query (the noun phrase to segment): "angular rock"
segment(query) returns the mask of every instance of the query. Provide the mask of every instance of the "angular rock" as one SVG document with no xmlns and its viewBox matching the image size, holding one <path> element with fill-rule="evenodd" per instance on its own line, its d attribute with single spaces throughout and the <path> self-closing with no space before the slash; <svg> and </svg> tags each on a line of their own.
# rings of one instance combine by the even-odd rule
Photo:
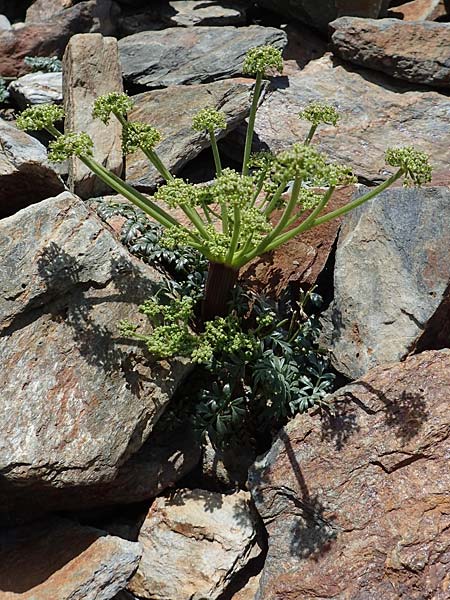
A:
<svg viewBox="0 0 450 600">
<path fill-rule="evenodd" d="M 11 29 L 11 24 L 9 20 L 5 15 L 1 14 L 0 15 L 0 31 L 9 30 Z"/>
<path fill-rule="evenodd" d="M 377 365 L 401 360 L 417 348 L 425 347 L 437 349 L 448 346 L 450 338 L 450 293 L 449 289 L 450 275 L 450 187 L 432 187 L 420 189 L 392 188 L 346 216 L 340 232 L 337 246 L 334 281 L 334 300 L 323 321 L 333 364 L 338 371 L 352 378 L 358 377 Z"/>
<path fill-rule="evenodd" d="M 0 75 L 16 77 L 26 72 L 27 68 L 23 61 L 26 56 L 51 56 L 56 55 L 61 58 L 67 43 L 71 36 L 77 33 L 98 32 L 107 35 L 114 32 L 115 6 L 111 0 L 86 0 L 76 4 L 72 7 L 57 13 L 44 22 L 30 23 L 13 30 L 0 32 Z"/>
<path fill-rule="evenodd" d="M 0 545 L 0 586 L 2 599 L 7 600 L 19 599 L 26 600 L 108 600 L 125 587 L 137 566 L 141 555 L 140 544 L 108 535 L 103 531 L 90 527 L 83 526 L 65 519 L 55 517 L 42 522 L 13 529 L 3 530 Z"/>
<path fill-rule="evenodd" d="M 63 60 L 64 104 L 66 116 L 65 127 L 66 131 L 82 131 L 88 133 L 94 142 L 94 156 L 97 161 L 120 177 L 123 165 L 121 142 L 121 125 L 114 116 L 107 125 L 92 117 L 93 103 L 98 96 L 111 92 L 123 92 L 123 85 L 119 60 L 117 40 L 112 37 L 104 37 L 100 34 L 80 34 L 72 37 L 67 47 Z M 68 184 L 71 191 L 86 199 L 110 192 L 110 188 L 89 170 L 77 157 L 69 159 L 69 177 Z"/>
<path fill-rule="evenodd" d="M 0 218 L 11 215 L 24 207 L 63 191 L 65 185 L 51 167 L 47 159 L 47 154 L 44 146 L 34 138 L 19 130 L 15 126 L 0 119 L 0 186 Z"/>
<path fill-rule="evenodd" d="M 13 81 L 8 87 L 11 98 L 15 103 L 21 111 L 29 105 L 49 103 L 61 103 L 63 98 L 62 89 L 62 72 L 51 73 L 37 72 L 25 75 Z"/>
<path fill-rule="evenodd" d="M 334 52 L 343 59 L 364 67 L 381 71 L 393 77 L 418 84 L 424 84 L 436 87 L 450 88 L 450 25 L 446 23 L 435 23 L 430 21 L 416 22 L 405 22 L 394 19 L 373 20 L 348 17 L 343 17 L 330 24 Z"/>
<path fill-rule="evenodd" d="M 257 521 L 249 503 L 250 495 L 246 492 L 225 495 L 198 490 L 179 490 L 169 498 L 157 498 L 152 505 L 141 529 L 139 540 L 143 548 L 143 555 L 138 570 L 128 586 L 129 591 L 143 599 L 174 600 L 188 600 L 192 598 L 207 598 L 213 600 L 218 598 L 236 574 L 253 558 L 260 554 L 261 548 L 258 543 Z"/>
<path fill-rule="evenodd" d="M 220 132 L 218 138 L 222 137 L 242 122 L 249 112 L 251 93 L 255 81 L 249 79 L 237 78 L 203 85 L 178 86 L 143 93 L 133 97 L 135 105 L 129 116 L 131 120 L 143 121 L 155 125 L 162 134 L 162 141 L 156 148 L 157 153 L 172 173 L 176 173 L 210 144 L 208 134 L 192 130 L 192 119 L 198 111 L 207 106 L 213 106 L 226 113 L 227 129 Z M 158 172 L 151 166 L 143 153 L 139 151 L 127 157 L 127 180 L 141 189 L 152 190 L 161 178 Z"/>
<path fill-rule="evenodd" d="M 34 0 L 27 10 L 25 21 L 26 23 L 35 22 L 44 22 L 54 17 L 55 15 L 63 10 L 70 8 L 76 4 L 77 0 Z"/>
<path fill-rule="evenodd" d="M 384 160 L 384 152 L 389 146 L 414 145 L 429 153 L 435 169 L 448 171 L 450 152 L 447 140 L 450 136 L 450 103 L 448 97 L 433 91 L 418 91 L 400 82 L 395 86 L 378 73 L 369 71 L 354 71 L 332 60 L 331 56 L 327 55 L 319 59 L 309 62 L 302 71 L 295 62 L 288 61 L 285 70 L 285 78 L 275 79 L 272 84 L 275 88 L 272 94 L 268 94 L 257 114 L 255 129 L 258 142 L 254 148 L 269 148 L 273 151 L 280 151 L 305 138 L 309 128 L 308 123 L 298 119 L 298 112 L 313 100 L 321 100 L 335 105 L 341 113 L 341 119 L 337 129 L 331 126 L 320 126 L 313 142 L 334 160 L 351 166 L 356 175 L 367 181 L 382 181 L 391 173 Z M 240 128 L 227 139 L 227 143 L 243 145 L 245 128 Z"/>
<path fill-rule="evenodd" d="M 286 43 L 286 34 L 278 29 L 254 25 L 247 27 L 201 27 L 171 28 L 161 31 L 146 31 L 123 38 L 119 41 L 120 57 L 125 80 L 131 83 L 143 85 L 149 88 L 167 87 L 171 85 L 205 83 L 242 73 L 243 60 L 247 50 L 255 46 L 271 44 L 282 50 Z"/>
<path fill-rule="evenodd" d="M 142 349 L 120 336 L 117 325 L 124 318 L 138 323 L 142 317 L 136 306 L 152 295 L 161 276 L 148 266 L 133 258 L 80 199 L 67 192 L 21 211 L 0 223 L 1 269 L 0 333 L 1 383 L 3 393 L 0 401 L 3 418 L 0 427 L 0 512 L 15 510 L 15 496 L 33 498 L 31 508 L 40 503 L 45 507 L 45 498 L 60 490 L 59 509 L 72 498 L 74 488 L 78 488 L 88 497 L 90 485 L 106 484 L 117 478 L 121 468 L 143 445 L 187 370 L 183 362 L 156 362 L 143 355 Z"/>
<path fill-rule="evenodd" d="M 445 15 L 446 11 L 443 0 L 412 0 L 390 10 L 390 15 L 401 18 L 406 21 L 416 21 L 429 20 L 433 21 Z"/>
<path fill-rule="evenodd" d="M 249 2 L 229 2 L 226 0 L 218 2 L 214 0 L 171 0 L 162 12 L 162 18 L 170 24 L 178 26 L 222 26 L 244 24 L 246 16 L 246 11 L 249 5 Z"/>
<path fill-rule="evenodd" d="M 436 598 L 442 600 L 449 596 L 448 565 L 450 558 L 448 531 L 450 524 L 450 471 L 448 457 L 450 449 L 450 427 L 448 419 L 448 391 L 450 384 L 450 350 L 425 352 L 402 363 L 374 370 L 361 380 L 336 392 L 330 399 L 336 415 L 297 416 L 281 433 L 272 448 L 255 466 L 248 479 L 252 493 L 269 535 L 269 548 L 257 600 L 280 600 L 315 597 L 325 600 L 359 600 L 377 598 L 385 600 Z"/>
</svg>

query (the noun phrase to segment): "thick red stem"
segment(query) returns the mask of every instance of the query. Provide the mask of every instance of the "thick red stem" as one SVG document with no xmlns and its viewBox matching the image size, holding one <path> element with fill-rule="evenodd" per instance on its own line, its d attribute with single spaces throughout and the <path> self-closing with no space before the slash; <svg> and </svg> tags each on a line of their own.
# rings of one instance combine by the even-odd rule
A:
<svg viewBox="0 0 450 600">
<path fill-rule="evenodd" d="M 229 313 L 227 304 L 231 298 L 232 291 L 238 279 L 239 271 L 226 265 L 219 263 L 210 262 L 209 267 L 204 298 L 202 308 L 202 316 L 204 321 L 212 320 L 217 316 L 225 316 Z"/>
</svg>

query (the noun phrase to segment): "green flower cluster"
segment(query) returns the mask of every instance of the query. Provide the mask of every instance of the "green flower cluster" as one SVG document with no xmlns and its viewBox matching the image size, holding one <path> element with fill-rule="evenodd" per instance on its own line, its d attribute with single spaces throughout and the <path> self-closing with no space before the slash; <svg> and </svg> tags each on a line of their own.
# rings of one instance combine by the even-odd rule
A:
<svg viewBox="0 0 450 600">
<path fill-rule="evenodd" d="M 165 228 L 160 241 L 160 245 L 165 248 L 169 250 L 175 250 L 181 248 L 189 247 L 192 238 L 189 234 L 189 230 L 182 227 L 174 226 Z"/>
<path fill-rule="evenodd" d="M 219 203 L 223 203 L 229 207 L 237 206 L 244 208 L 249 205 L 253 197 L 254 191 L 254 181 L 252 176 L 245 176 L 230 168 L 226 168 L 216 180 L 211 189 L 215 201 Z"/>
<path fill-rule="evenodd" d="M 62 162 L 72 156 L 92 156 L 93 152 L 93 141 L 87 133 L 83 132 L 79 133 L 72 132 L 60 136 L 49 144 L 49 150 L 48 159 L 53 162 Z"/>
<path fill-rule="evenodd" d="M 192 352 L 191 357 L 194 362 L 201 363 L 207 363 L 211 361 L 215 355 L 224 354 L 230 355 L 239 353 L 249 358 L 251 357 L 258 347 L 258 341 L 252 333 L 247 333 L 243 332 L 238 318 L 232 314 L 225 317 L 218 317 L 211 321 L 205 322 L 205 331 L 197 337 L 198 342 L 197 346 Z"/>
<path fill-rule="evenodd" d="M 274 70 L 280 73 L 283 71 L 283 65 L 282 52 L 278 49 L 270 45 L 251 48 L 247 53 L 245 59 L 242 72 L 249 75 L 266 75 L 267 70 Z"/>
<path fill-rule="evenodd" d="M 112 92 L 101 96 L 96 99 L 93 106 L 92 115 L 95 118 L 99 118 L 103 123 L 108 124 L 111 116 L 111 114 L 119 115 L 125 117 L 132 108 L 133 106 L 133 102 L 127 94 L 116 92 Z"/>
<path fill-rule="evenodd" d="M 160 187 L 155 194 L 155 199 L 164 202 L 169 207 L 173 209 L 180 207 L 193 207 L 198 203 L 199 197 L 199 189 L 195 186 L 186 182 L 180 178 L 175 178 L 166 184 Z"/>
<path fill-rule="evenodd" d="M 16 124 L 19 129 L 27 131 L 35 131 L 45 129 L 52 126 L 57 122 L 63 119 L 64 115 L 64 111 L 62 107 L 52 104 L 43 104 L 31 107 L 26 109 L 17 117 Z"/>
<path fill-rule="evenodd" d="M 251 238 L 253 244 L 258 244 L 265 237 L 263 236 L 272 230 L 272 226 L 265 214 L 255 207 L 250 207 L 242 211 L 241 217 L 240 236 L 240 240 L 243 244 L 247 239 Z"/>
<path fill-rule="evenodd" d="M 306 188 L 301 188 L 299 192 L 298 205 L 304 210 L 311 210 L 317 207 L 323 198 L 322 194 L 316 193 L 312 189 Z"/>
<path fill-rule="evenodd" d="M 206 107 L 198 112 L 197 114 L 193 119 L 193 124 L 192 126 L 194 130 L 199 132 L 204 131 L 213 131 L 226 129 L 226 116 L 223 112 L 211 107 Z"/>
<path fill-rule="evenodd" d="M 157 144 L 161 141 L 161 134 L 156 128 L 148 124 L 137 122 L 131 122 L 126 125 L 123 130 L 122 141 L 122 149 L 124 154 L 130 154 L 135 152 L 139 149 L 146 151 L 152 151 Z"/>
<path fill-rule="evenodd" d="M 397 167 L 403 170 L 404 174 L 404 185 L 409 186 L 414 185 L 418 186 L 430 182 L 432 178 L 432 167 L 429 162 L 429 158 L 426 153 L 418 150 L 411 146 L 388 149 L 385 154 L 386 163 L 392 166 Z"/>
<path fill-rule="evenodd" d="M 304 110 L 299 113 L 299 117 L 308 121 L 315 125 L 324 124 L 328 124 L 336 126 L 340 117 L 339 112 L 332 106 L 319 101 L 313 101 Z"/>
</svg>

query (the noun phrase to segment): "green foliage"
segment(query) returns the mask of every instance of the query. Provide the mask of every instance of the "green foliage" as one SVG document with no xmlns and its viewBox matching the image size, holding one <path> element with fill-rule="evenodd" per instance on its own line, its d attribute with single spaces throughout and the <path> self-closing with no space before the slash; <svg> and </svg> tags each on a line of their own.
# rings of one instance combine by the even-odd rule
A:
<svg viewBox="0 0 450 600">
<path fill-rule="evenodd" d="M 31 72 L 36 72 L 41 71 L 50 73 L 51 72 L 62 72 L 62 63 L 56 56 L 50 57 L 30 56 L 26 56 L 24 60 L 25 65 L 30 68 Z"/>
<path fill-rule="evenodd" d="M 328 124 L 336 126 L 340 118 L 339 113 L 336 108 L 325 103 L 316 101 L 317 102 L 311 102 L 304 110 L 299 113 L 299 118 L 310 121 L 313 125 Z"/>
<path fill-rule="evenodd" d="M 138 122 L 131 122 L 124 128 L 122 140 L 122 148 L 124 154 L 130 154 L 135 152 L 139 149 L 146 150 L 152 150 L 161 141 L 161 134 L 157 129 L 150 125 Z"/>
<path fill-rule="evenodd" d="M 6 101 L 9 96 L 9 92 L 7 90 L 7 86 L 5 81 L 1 76 L 0 79 L 0 104 Z"/>
</svg>

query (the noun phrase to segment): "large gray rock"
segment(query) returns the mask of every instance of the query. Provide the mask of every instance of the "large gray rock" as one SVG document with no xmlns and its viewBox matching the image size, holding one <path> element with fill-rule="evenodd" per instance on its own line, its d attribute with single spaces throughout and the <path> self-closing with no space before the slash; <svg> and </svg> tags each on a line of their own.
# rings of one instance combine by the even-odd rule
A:
<svg viewBox="0 0 450 600">
<path fill-rule="evenodd" d="M 388 190 L 374 200 L 350 213 L 346 216 L 338 238 L 334 279 L 335 297 L 325 316 L 325 329 L 333 364 L 337 370 L 352 378 L 361 376 L 374 366 L 404 359 L 411 352 L 420 347 L 439 348 L 448 346 L 450 335 L 449 285 L 450 275 L 450 187 L 432 187 L 418 190 L 398 188 Z"/>
<path fill-rule="evenodd" d="M 394 19 L 373 20 L 350 17 L 343 17 L 330 24 L 334 51 L 338 56 L 355 64 L 384 72 L 394 77 L 418 84 L 424 84 L 437 87 L 450 88 L 450 23 L 435 23 L 430 21 L 416 22 L 404 22 Z"/>
<path fill-rule="evenodd" d="M 286 34 L 278 29 L 253 25 L 248 27 L 201 27 L 171 28 L 160 31 L 145 31 L 121 39 L 119 45 L 123 74 L 126 81 L 152 88 L 156 88 L 179 84 L 207 83 L 215 80 L 222 79 L 242 73 L 242 67 L 245 54 L 251 48 L 255 46 L 271 44 L 282 50 L 286 43 Z"/>
<path fill-rule="evenodd" d="M 64 104 L 66 116 L 65 131 L 82 131 L 89 134 L 94 143 L 94 156 L 97 161 L 120 177 L 123 165 L 121 142 L 122 127 L 114 116 L 107 125 L 92 117 L 93 103 L 98 96 L 111 92 L 123 92 L 123 85 L 119 60 L 117 40 L 112 37 L 103 37 L 100 33 L 75 35 L 71 38 L 64 55 L 63 66 Z M 76 156 L 69 160 L 69 178 L 68 183 L 70 190 L 85 199 L 110 192 L 110 188 L 89 170 Z"/>
<path fill-rule="evenodd" d="M 140 598 L 152 600 L 188 600 L 196 598 L 218 599 L 233 579 L 251 559 L 256 557 L 262 552 L 258 540 L 257 519 L 249 503 L 250 497 L 248 492 L 238 492 L 230 496 L 202 490 L 179 490 L 169 498 L 156 498 L 143 524 L 138 540 L 143 546 L 143 554 L 138 570 L 128 586 L 129 590 Z"/>
<path fill-rule="evenodd" d="M 219 2 L 215 0 L 170 0 L 162 13 L 162 18 L 166 20 L 171 24 L 179 26 L 187 26 L 200 25 L 204 26 L 229 25 L 235 25 L 244 23 L 249 2 L 230 2 L 226 0 Z"/>
<path fill-rule="evenodd" d="M 209 134 L 192 130 L 192 119 L 197 112 L 206 106 L 214 106 L 226 114 L 227 129 L 219 132 L 218 137 L 222 138 L 243 121 L 249 112 L 251 92 L 255 81 L 248 79 L 236 78 L 203 85 L 175 86 L 161 90 L 146 92 L 133 97 L 135 105 L 129 116 L 130 120 L 147 122 L 157 127 L 162 133 L 162 141 L 156 148 L 158 154 L 172 173 L 176 173 L 186 164 L 210 145 Z M 151 166 L 143 153 L 139 151 L 127 157 L 127 180 L 141 189 L 152 190 L 161 178 L 157 171 Z"/>
<path fill-rule="evenodd" d="M 308 123 L 299 119 L 297 115 L 310 101 L 319 100 L 330 103 L 339 109 L 342 117 L 337 129 L 331 126 L 320 126 L 313 142 L 334 160 L 350 165 L 357 176 L 369 181 L 380 181 L 385 179 L 391 170 L 384 162 L 384 152 L 389 146 L 414 145 L 429 153 L 436 171 L 443 170 L 447 173 L 450 160 L 450 148 L 447 141 L 450 136 L 450 101 L 448 96 L 431 91 L 419 91 L 405 84 L 392 85 L 382 74 L 361 70 L 356 72 L 333 60 L 329 54 L 319 59 L 309 62 L 302 71 L 294 61 L 287 61 L 284 78 L 273 80 L 274 92 L 267 96 L 258 112 L 255 127 L 258 142 L 254 147 L 268 147 L 274 151 L 280 151 L 305 138 L 309 127 Z M 239 127 L 239 141 L 233 132 L 229 138 L 232 147 L 239 143 L 243 146 L 245 129 Z"/>
<path fill-rule="evenodd" d="M 61 103 L 63 98 L 62 89 L 62 72 L 57 72 L 53 73 L 35 72 L 23 76 L 15 80 L 7 87 L 11 98 L 21 111 L 29 105 L 52 103 Z"/>
<path fill-rule="evenodd" d="M 141 348 L 120 336 L 117 325 L 122 318 L 137 322 L 141 317 L 136 306 L 153 294 L 160 277 L 153 269 L 134 259 L 80 199 L 66 192 L 22 211 L 2 221 L 0 227 L 1 267 L 0 334 L 1 382 L 0 467 L 0 511 L 6 513 L 15 509 L 17 497 L 34 498 L 31 507 L 54 507 L 44 499 L 55 497 L 55 490 L 59 490 L 59 508 L 66 507 L 75 499 L 74 488 L 80 489 L 89 497 L 89 487 L 112 482 L 120 473 L 120 468 L 141 449 L 187 370 L 183 363 L 157 363 L 144 356 Z M 173 479 L 176 471 L 174 465 L 167 465 Z M 158 487 L 154 480 L 148 486 Z"/>
<path fill-rule="evenodd" d="M 0 218 L 8 216 L 24 207 L 64 191 L 64 184 L 49 164 L 45 147 L 35 139 L 4 120 L 0 119 Z"/>
<path fill-rule="evenodd" d="M 137 567 L 142 552 L 138 543 L 108 535 L 103 531 L 90 527 L 83 526 L 62 518 L 51 518 L 41 522 L 3 531 L 0 547 L 0 594 L 3 600 L 109 600 L 124 588 Z"/>
</svg>

